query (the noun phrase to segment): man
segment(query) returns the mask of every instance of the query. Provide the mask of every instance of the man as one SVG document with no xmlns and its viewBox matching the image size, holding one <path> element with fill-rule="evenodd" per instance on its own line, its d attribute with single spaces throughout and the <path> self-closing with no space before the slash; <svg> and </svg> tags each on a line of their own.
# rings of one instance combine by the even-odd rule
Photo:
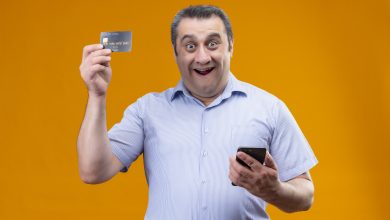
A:
<svg viewBox="0 0 390 220">
<path fill-rule="evenodd" d="M 89 45 L 84 48 L 82 63 L 80 67 L 82 77 L 88 89 L 89 97 L 85 116 L 80 132 L 77 145 L 81 178 L 87 183 L 92 184 L 105 182 L 121 171 L 125 173 L 131 164 L 142 153 L 149 187 L 149 199 L 145 219 L 269 219 L 265 211 L 265 203 L 271 203 L 287 213 L 310 209 L 313 200 L 314 188 L 308 171 L 318 162 L 306 140 L 286 106 L 274 96 L 254 86 L 237 80 L 230 71 L 230 61 L 233 51 L 233 35 L 230 23 L 226 15 L 221 9 L 211 6 L 191 6 L 179 12 L 175 17 L 171 27 L 172 43 L 176 59 L 181 75 L 181 79 L 177 86 L 160 93 L 150 93 L 139 99 L 125 110 L 123 119 L 108 132 L 106 128 L 106 114 L 105 109 L 107 88 L 111 78 L 110 58 L 110 50 L 102 49 L 102 45 Z M 237 163 L 235 153 L 239 146 L 254 146 L 268 148 L 264 165 L 243 152 L 236 155 L 251 167 L 249 169 Z"/>
</svg>

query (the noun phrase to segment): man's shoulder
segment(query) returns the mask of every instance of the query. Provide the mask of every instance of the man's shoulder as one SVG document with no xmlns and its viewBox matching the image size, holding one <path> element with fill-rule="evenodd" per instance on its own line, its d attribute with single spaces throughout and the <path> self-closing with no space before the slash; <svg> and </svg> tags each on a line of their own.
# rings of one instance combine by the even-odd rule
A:
<svg viewBox="0 0 390 220">
<path fill-rule="evenodd" d="M 151 92 L 147 93 L 140 97 L 135 101 L 130 104 L 126 109 L 126 111 L 135 111 L 141 117 L 142 117 L 146 114 L 153 112 L 164 110 L 168 106 L 171 94 L 173 94 L 173 88 L 169 88 L 164 91 L 160 92 Z"/>
<path fill-rule="evenodd" d="M 240 87 L 244 88 L 244 90 L 248 97 L 252 100 L 260 100 L 266 102 L 272 103 L 279 102 L 280 100 L 278 97 L 268 91 L 250 83 L 237 80 L 239 81 L 237 81 L 240 86 Z"/>
<path fill-rule="evenodd" d="M 144 104 L 148 104 L 166 102 L 170 100 L 174 92 L 174 87 L 173 89 L 172 87 L 160 92 L 151 92 L 147 93 L 139 98 L 138 98 L 137 102 L 140 102 Z"/>
</svg>

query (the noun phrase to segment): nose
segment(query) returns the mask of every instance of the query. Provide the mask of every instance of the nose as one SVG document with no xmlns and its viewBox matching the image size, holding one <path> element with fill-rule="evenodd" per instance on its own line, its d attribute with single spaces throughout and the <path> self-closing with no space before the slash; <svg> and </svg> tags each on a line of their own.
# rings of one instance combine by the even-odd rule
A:
<svg viewBox="0 0 390 220">
<path fill-rule="evenodd" d="M 199 47 L 199 48 L 196 53 L 195 58 L 195 62 L 198 64 L 202 64 L 200 65 L 207 64 L 211 61 L 211 58 L 209 54 L 208 53 L 207 49 L 206 49 L 203 47 Z"/>
</svg>

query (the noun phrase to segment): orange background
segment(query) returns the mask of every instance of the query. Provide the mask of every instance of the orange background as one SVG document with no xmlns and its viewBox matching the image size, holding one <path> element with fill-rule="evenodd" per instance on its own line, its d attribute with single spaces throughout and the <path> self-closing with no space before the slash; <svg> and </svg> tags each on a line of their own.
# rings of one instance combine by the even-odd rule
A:
<svg viewBox="0 0 390 220">
<path fill-rule="evenodd" d="M 210 3 L 205 1 L 74 1 L 8 1 L 1 4 L 1 43 L 0 118 L 1 122 L 0 181 L 0 219 L 143 219 L 147 202 L 147 186 L 140 157 L 128 173 L 119 175 L 103 185 L 85 185 L 78 177 L 76 142 L 87 99 L 87 92 L 79 73 L 83 45 L 99 42 L 100 31 L 133 30 L 133 49 L 131 53 L 116 53 L 112 54 L 113 78 L 109 89 L 107 111 L 109 128 L 119 121 L 126 107 L 145 93 L 164 90 L 177 84 L 179 76 L 170 42 L 170 22 L 178 10 L 191 4 Z M 314 205 L 309 212 L 286 214 L 273 207 L 268 208 L 272 219 L 389 219 L 389 168 L 390 56 L 390 2 L 382 0 L 350 1 L 345 0 L 301 1 L 242 1 L 212 1 L 227 12 L 232 22 L 235 42 L 231 69 L 237 78 L 254 84 L 274 94 L 286 102 L 304 132 L 320 162 L 311 172 L 316 188 Z"/>
</svg>

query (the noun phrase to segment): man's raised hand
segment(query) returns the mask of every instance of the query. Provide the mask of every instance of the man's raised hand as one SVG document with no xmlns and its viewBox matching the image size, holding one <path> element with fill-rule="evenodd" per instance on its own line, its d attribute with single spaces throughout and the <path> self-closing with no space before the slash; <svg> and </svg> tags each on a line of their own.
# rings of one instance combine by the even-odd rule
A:
<svg viewBox="0 0 390 220">
<path fill-rule="evenodd" d="M 89 95 L 99 96 L 103 96 L 106 94 L 108 86 L 112 76 L 112 71 L 110 66 L 111 56 L 111 49 L 103 49 L 103 46 L 100 44 L 94 44 L 92 45 L 88 45 L 83 48 L 82 62 L 80 66 L 80 70 L 81 76 L 85 83 L 88 89 Z"/>
</svg>

